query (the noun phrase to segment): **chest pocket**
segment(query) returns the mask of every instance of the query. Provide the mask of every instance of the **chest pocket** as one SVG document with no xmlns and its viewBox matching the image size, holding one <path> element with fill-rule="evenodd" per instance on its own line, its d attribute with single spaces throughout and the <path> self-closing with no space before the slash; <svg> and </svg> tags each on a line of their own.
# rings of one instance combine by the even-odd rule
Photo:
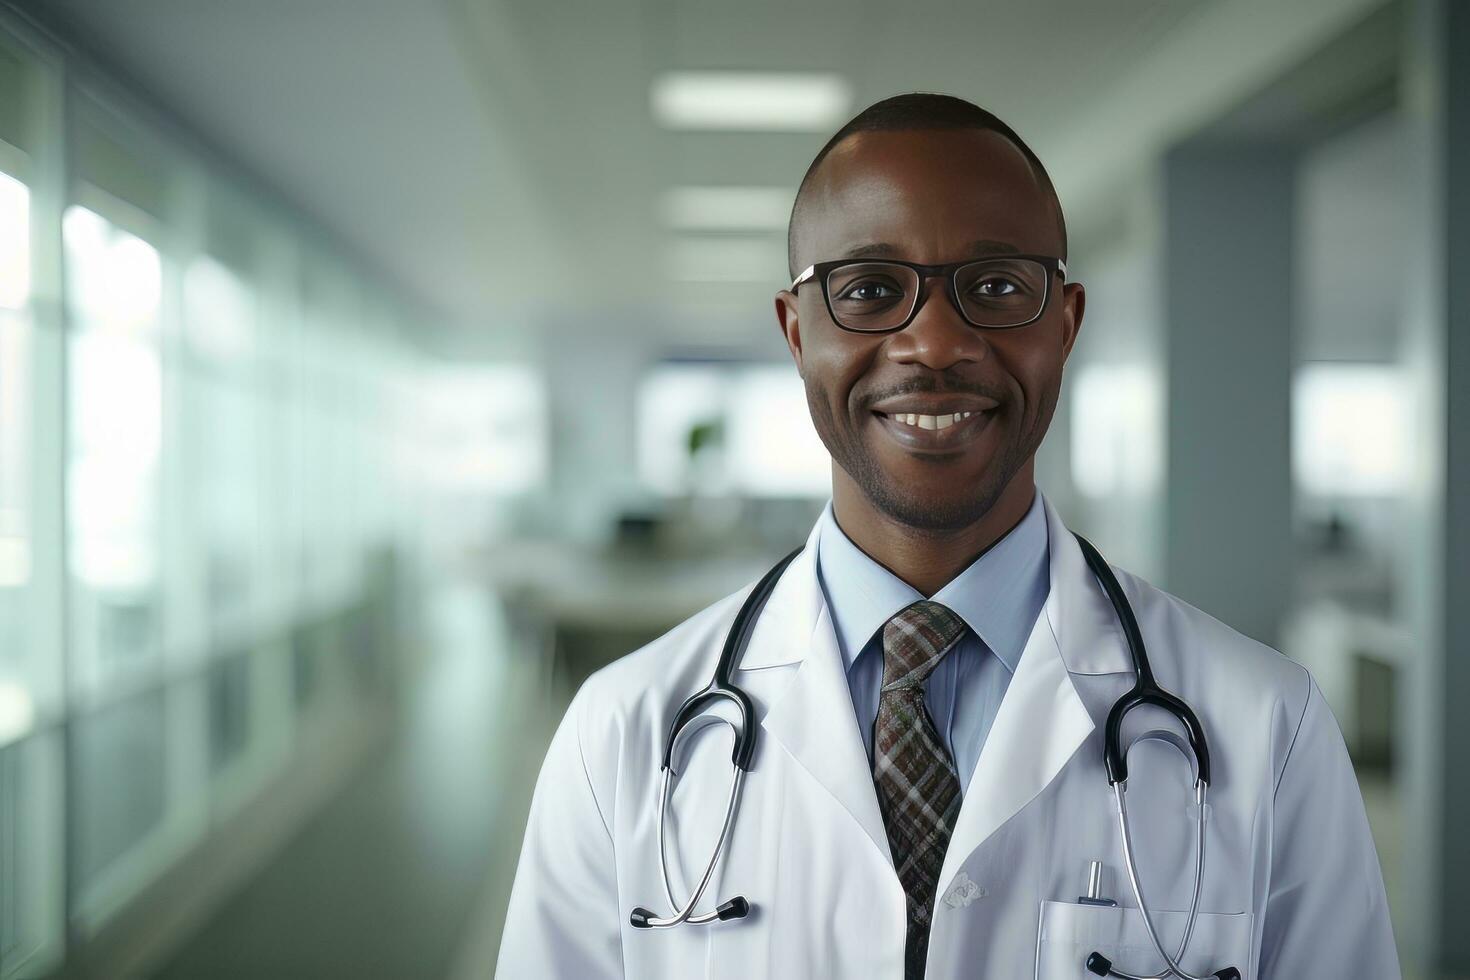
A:
<svg viewBox="0 0 1470 980">
<path fill-rule="evenodd" d="M 1047 901 L 1042 903 L 1037 945 L 1036 980 L 1083 980 L 1095 976 L 1083 966 L 1088 956 L 1095 951 L 1112 960 L 1118 970 L 1139 975 L 1157 974 L 1165 967 L 1148 936 L 1142 914 L 1136 909 Z M 1252 980 L 1253 970 L 1248 960 L 1251 948 L 1252 914 L 1199 912 L 1182 967 L 1195 975 L 1206 975 L 1233 965 L 1245 980 Z M 1188 910 L 1150 910 L 1164 947 L 1172 953 L 1176 949 L 1188 918 Z"/>
</svg>

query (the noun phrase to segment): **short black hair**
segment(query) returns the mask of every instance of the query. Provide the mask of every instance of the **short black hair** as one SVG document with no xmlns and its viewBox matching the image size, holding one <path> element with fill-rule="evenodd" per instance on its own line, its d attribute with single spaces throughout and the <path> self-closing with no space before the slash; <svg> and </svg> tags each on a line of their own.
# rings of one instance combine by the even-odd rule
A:
<svg viewBox="0 0 1470 980">
<path fill-rule="evenodd" d="M 964 99 L 944 94 L 917 92 L 893 96 L 873 104 L 860 112 L 836 132 L 816 155 L 799 185 L 788 225 L 788 263 L 791 276 L 797 275 L 795 251 L 795 228 L 808 188 L 820 166 L 833 149 L 851 135 L 862 132 L 964 129 L 994 132 L 1013 144 L 1027 159 L 1041 184 L 1052 200 L 1061 242 L 1061 259 L 1067 258 L 1067 232 L 1060 202 L 1048 173 L 1039 158 L 1011 127 L 990 112 Z"/>
</svg>

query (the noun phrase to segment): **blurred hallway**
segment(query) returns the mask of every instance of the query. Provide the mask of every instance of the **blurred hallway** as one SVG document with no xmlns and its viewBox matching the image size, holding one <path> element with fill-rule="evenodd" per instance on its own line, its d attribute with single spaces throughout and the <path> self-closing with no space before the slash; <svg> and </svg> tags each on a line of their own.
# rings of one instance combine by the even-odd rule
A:
<svg viewBox="0 0 1470 980">
<path fill-rule="evenodd" d="M 1307 667 L 1343 733 L 1367 806 L 1408 979 L 1470 978 L 1469 788 L 1458 763 L 1470 742 L 1470 453 L 1470 165 L 1470 4 L 1456 0 L 1052 0 L 909 5 L 485 0 L 288 5 L 164 0 L 0 0 L 0 980 L 240 980 L 344 977 L 464 980 L 492 977 L 532 788 L 549 738 L 580 679 L 750 581 L 805 536 L 833 488 L 834 464 L 813 424 L 806 380 L 772 319 L 772 296 L 792 283 L 788 222 L 803 169 L 843 120 L 896 92 L 948 92 L 996 111 L 1042 158 L 1066 214 L 1066 283 L 1086 284 L 1087 315 L 1034 467 L 1038 487 L 1115 563 Z"/>
</svg>

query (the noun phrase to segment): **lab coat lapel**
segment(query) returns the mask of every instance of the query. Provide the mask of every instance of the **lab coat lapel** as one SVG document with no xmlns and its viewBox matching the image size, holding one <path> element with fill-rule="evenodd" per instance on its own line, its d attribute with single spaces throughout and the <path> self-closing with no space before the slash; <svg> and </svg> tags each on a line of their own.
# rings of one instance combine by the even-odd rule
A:
<svg viewBox="0 0 1470 980">
<path fill-rule="evenodd" d="M 783 691 L 778 694 L 761 725 L 807 773 L 830 793 L 880 850 L 884 862 L 891 864 L 891 855 L 834 628 L 818 582 L 815 557 L 817 544 L 815 528 L 803 552 L 792 562 L 767 604 L 767 610 L 752 637 L 751 653 L 742 659 L 742 669 L 753 669 L 800 660 L 800 665 Z M 764 632 L 768 644 L 757 648 Z"/>
<path fill-rule="evenodd" d="M 1037 618 L 972 774 L 947 851 L 939 881 L 941 893 L 973 851 L 1051 783 L 1094 729 L 1094 721 L 1072 680 L 1057 632 L 1065 611 L 1079 606 L 1078 592 L 1092 585 L 1078 546 L 1044 497 L 1049 533 L 1050 591 L 1042 612 Z M 1086 648 L 1094 639 L 1093 635 L 1064 637 L 1069 645 Z M 1084 621 L 1075 616 L 1067 621 L 1072 627 Z"/>
<path fill-rule="evenodd" d="M 1046 615 L 1052 624 L 1066 668 L 1072 675 L 1098 675 L 1132 671 L 1132 663 L 1115 610 L 1087 564 L 1080 547 L 1049 501 L 1043 495 L 1043 504 L 1048 520 L 1051 593 L 1057 602 L 1047 602 Z M 1137 599 L 1129 575 L 1119 575 L 1121 585 L 1130 602 Z"/>
<path fill-rule="evenodd" d="M 947 852 L 940 880 L 946 886 L 975 848 L 1049 785 L 1096 726 L 1071 674 L 1101 674 L 1130 669 L 1127 653 L 1109 602 L 1086 565 L 1081 550 L 1048 499 L 1043 495 L 1048 531 L 1050 585 L 1047 601 L 1033 628 L 973 772 Z M 891 854 L 833 626 L 816 574 L 816 527 L 803 550 L 784 573 L 754 631 L 741 665 L 745 671 L 798 663 L 800 667 L 762 720 L 763 728 L 844 807 L 891 865 Z"/>
</svg>

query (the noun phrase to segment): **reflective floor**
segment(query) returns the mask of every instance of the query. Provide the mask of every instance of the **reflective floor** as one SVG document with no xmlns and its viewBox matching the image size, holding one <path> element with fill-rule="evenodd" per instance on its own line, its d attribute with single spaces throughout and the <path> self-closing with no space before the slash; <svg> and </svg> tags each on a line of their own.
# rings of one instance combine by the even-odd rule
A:
<svg viewBox="0 0 1470 980">
<path fill-rule="evenodd" d="M 554 696 L 530 656 L 519 662 L 509 655 L 505 629 L 491 600 L 475 587 L 459 586 L 439 595 L 430 606 L 431 651 L 412 691 L 405 696 L 401 723 L 393 740 L 243 891 L 225 904 L 155 976 L 158 980 L 293 978 L 393 978 L 490 977 L 532 781 L 565 699 Z"/>
</svg>

